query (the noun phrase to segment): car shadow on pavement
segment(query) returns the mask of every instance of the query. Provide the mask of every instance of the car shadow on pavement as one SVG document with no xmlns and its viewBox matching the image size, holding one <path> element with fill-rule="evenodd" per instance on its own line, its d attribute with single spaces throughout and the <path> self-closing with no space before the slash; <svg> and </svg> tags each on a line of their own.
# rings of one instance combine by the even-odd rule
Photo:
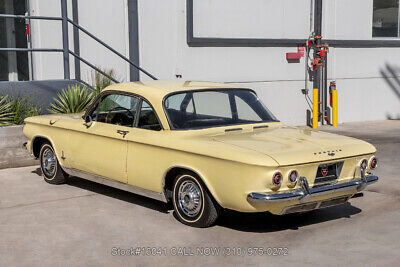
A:
<svg viewBox="0 0 400 267">
<path fill-rule="evenodd" d="M 127 202 L 144 207 L 155 210 L 159 212 L 166 213 L 171 209 L 170 205 L 159 201 L 129 192 L 125 191 L 105 185 L 97 183 L 77 177 L 68 177 L 67 183 L 69 186 L 73 186 L 82 189 L 95 193 L 103 195 Z M 37 169 L 31 172 L 41 176 L 42 176 L 41 168 L 37 168 Z"/>
<path fill-rule="evenodd" d="M 38 176 L 42 176 L 42 172 L 40 168 L 37 168 L 30 173 L 34 173 L 38 175 Z"/>
<path fill-rule="evenodd" d="M 217 223 L 218 226 L 229 228 L 240 231 L 249 232 L 273 232 L 291 229 L 292 230 L 297 230 L 301 227 L 345 218 L 349 218 L 353 215 L 360 213 L 362 210 L 353 206 L 348 202 L 347 203 L 336 206 L 299 214 L 277 215 L 273 215 L 267 212 L 263 213 L 243 213 L 232 211 L 225 211 Z"/>
<path fill-rule="evenodd" d="M 80 178 L 76 177 L 69 177 L 67 184 L 73 186 L 96 193 L 124 201 L 137 205 L 138 205 L 161 212 L 167 214 L 169 209 L 169 205 L 160 201 L 155 200 L 139 195 L 129 192 L 125 191 L 105 185 L 97 183 Z"/>
<path fill-rule="evenodd" d="M 362 210 L 353 206 L 348 202 L 347 203 L 336 206 L 299 214 L 277 215 L 273 215 L 267 212 L 261 213 L 243 213 L 230 210 L 225 210 L 221 215 L 217 222 L 217 226 L 229 228 L 240 231 L 247 232 L 273 232 L 286 230 L 290 229 L 297 230 L 301 227 L 345 218 L 349 218 L 353 215 L 360 213 Z M 75 187 L 124 201 L 161 212 L 166 214 L 173 209 L 171 204 L 164 203 L 156 200 L 132 193 L 76 177 L 69 177 L 67 184 Z M 42 175 L 40 167 L 31 172 L 40 176 Z"/>
</svg>

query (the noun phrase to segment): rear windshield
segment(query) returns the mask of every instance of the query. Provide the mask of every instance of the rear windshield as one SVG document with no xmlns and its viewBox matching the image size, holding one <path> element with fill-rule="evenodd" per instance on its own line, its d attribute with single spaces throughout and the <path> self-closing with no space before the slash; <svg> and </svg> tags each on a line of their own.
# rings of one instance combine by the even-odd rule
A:
<svg viewBox="0 0 400 267">
<path fill-rule="evenodd" d="M 164 103 L 166 113 L 169 120 L 171 129 L 187 129 L 206 128 L 243 124 L 273 122 L 277 121 L 270 111 L 266 108 L 252 90 L 239 89 L 219 90 L 191 91 L 174 94 L 167 97 Z"/>
</svg>

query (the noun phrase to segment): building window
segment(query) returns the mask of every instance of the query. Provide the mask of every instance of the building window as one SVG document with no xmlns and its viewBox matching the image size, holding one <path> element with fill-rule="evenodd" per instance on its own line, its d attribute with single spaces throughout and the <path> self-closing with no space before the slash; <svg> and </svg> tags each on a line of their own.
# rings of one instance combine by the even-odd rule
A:
<svg viewBox="0 0 400 267">
<path fill-rule="evenodd" d="M 399 0 L 373 0 L 373 37 L 400 37 L 399 28 Z"/>
<path fill-rule="evenodd" d="M 0 81 L 18 81 L 29 80 L 29 67 L 28 52 L 0 51 Z M 25 20 L 23 19 L 0 18 L 0 47 L 5 48 L 27 48 L 28 44 L 28 37 L 25 30 Z M 0 0 L 0 14 L 5 14 L 24 15 L 27 11 L 27 5 L 25 0 Z"/>
</svg>

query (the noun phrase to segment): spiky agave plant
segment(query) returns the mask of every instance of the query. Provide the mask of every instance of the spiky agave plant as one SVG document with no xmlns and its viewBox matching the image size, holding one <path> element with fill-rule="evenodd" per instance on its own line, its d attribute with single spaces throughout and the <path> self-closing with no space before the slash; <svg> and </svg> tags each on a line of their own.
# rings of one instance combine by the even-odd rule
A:
<svg viewBox="0 0 400 267">
<path fill-rule="evenodd" d="M 54 98 L 54 103 L 49 106 L 51 107 L 47 110 L 51 113 L 78 113 L 86 110 L 88 106 L 92 101 L 95 95 L 86 87 L 82 87 L 77 84 L 73 85 L 69 85 L 66 89 L 64 89 L 59 93 L 57 94 L 57 98 Z"/>
<path fill-rule="evenodd" d="M 11 109 L 11 103 L 7 101 L 8 96 L 0 96 L 0 126 L 4 126 L 11 125 L 12 123 L 14 114 Z"/>
<path fill-rule="evenodd" d="M 16 96 L 10 97 L 8 101 L 10 103 L 10 107 L 11 111 L 13 114 L 13 119 L 12 124 L 18 125 L 22 125 L 24 123 L 24 119 L 28 117 L 37 116 L 41 114 L 41 108 L 37 106 L 36 105 L 33 97 L 27 96 L 22 96 L 18 95 Z"/>
</svg>

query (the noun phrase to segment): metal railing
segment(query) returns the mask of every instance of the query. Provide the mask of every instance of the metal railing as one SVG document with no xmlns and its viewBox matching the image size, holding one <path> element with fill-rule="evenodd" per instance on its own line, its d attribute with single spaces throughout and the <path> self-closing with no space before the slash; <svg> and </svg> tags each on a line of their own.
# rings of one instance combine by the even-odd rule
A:
<svg viewBox="0 0 400 267">
<path fill-rule="evenodd" d="M 71 55 L 76 59 L 82 62 L 111 80 L 116 83 L 119 82 L 111 76 L 100 69 L 93 64 L 86 60 L 76 53 L 69 49 L 68 24 L 69 23 L 75 28 L 79 29 L 81 31 L 106 48 L 113 53 L 146 75 L 154 80 L 157 80 L 157 78 L 145 70 L 117 51 L 74 21 L 68 18 L 67 5 L 67 0 L 61 0 L 61 17 L 38 16 L 22 15 L 0 14 L 0 18 L 13 19 L 25 19 L 34 20 L 32 19 L 42 20 L 61 21 L 62 25 L 62 33 L 63 47 L 62 49 L 52 48 L 0 48 L 0 51 L 32 52 L 63 52 L 64 79 L 70 80 L 70 68 L 69 55 Z M 88 85 L 87 83 L 78 78 L 78 81 Z"/>
</svg>

